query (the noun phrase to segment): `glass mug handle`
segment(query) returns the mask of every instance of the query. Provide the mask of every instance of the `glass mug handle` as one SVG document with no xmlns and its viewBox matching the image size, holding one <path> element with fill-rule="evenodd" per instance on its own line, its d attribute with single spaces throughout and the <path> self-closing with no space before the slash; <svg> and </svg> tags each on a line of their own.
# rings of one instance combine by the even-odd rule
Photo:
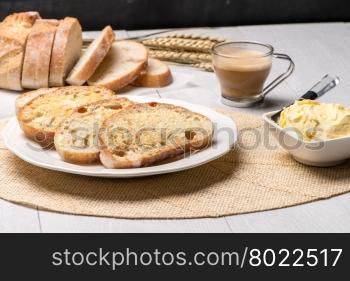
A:
<svg viewBox="0 0 350 281">
<path fill-rule="evenodd" d="M 289 65 L 287 69 L 284 73 L 281 74 L 266 86 L 264 88 L 262 93 L 264 97 L 271 91 L 280 84 L 292 74 L 294 70 L 295 66 L 294 62 L 293 61 L 288 55 L 279 53 L 274 53 L 273 56 L 274 58 L 281 59 L 289 61 Z"/>
</svg>

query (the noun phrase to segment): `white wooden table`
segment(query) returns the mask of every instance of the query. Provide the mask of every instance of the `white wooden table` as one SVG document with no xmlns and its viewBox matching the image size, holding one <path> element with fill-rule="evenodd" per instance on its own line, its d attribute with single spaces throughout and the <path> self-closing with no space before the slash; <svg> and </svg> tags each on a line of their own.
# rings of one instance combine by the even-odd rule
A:
<svg viewBox="0 0 350 281">
<path fill-rule="evenodd" d="M 350 194 L 345 194 L 331 199 L 277 210 L 212 219 L 170 220 L 130 220 L 67 215 L 27 208 L 0 200 L 0 232 L 350 232 Z M 327 102 L 339 102 L 350 107 L 350 23 L 331 23 L 329 24 L 302 24 L 215 28 L 210 30 L 200 29 L 200 33 L 223 36 L 235 40 L 245 39 L 266 42 L 275 46 L 276 51 L 288 53 L 294 60 L 296 64 L 296 70 L 292 77 L 284 84 L 271 93 L 265 103 L 261 107 L 250 109 L 240 109 L 251 113 L 258 114 L 278 108 L 301 95 L 325 74 L 329 73 L 338 75 L 342 80 L 340 85 L 334 90 L 321 99 Z M 193 76 L 194 84 L 203 88 L 205 97 L 198 102 L 215 107 L 222 107 L 232 111 L 219 103 L 219 96 L 218 85 L 213 74 L 184 68 L 179 68 Z M 16 95 L 13 93 L 0 96 L 0 118 L 8 117 L 14 114 L 13 101 Z M 117 33 L 118 38 L 135 36 L 150 31 L 121 31 Z M 185 100 L 191 100 L 191 95 L 184 95 L 178 97 Z M 93 37 L 95 33 L 87 33 L 86 37 Z M 279 71 L 280 67 L 276 67 L 273 72 Z"/>
</svg>

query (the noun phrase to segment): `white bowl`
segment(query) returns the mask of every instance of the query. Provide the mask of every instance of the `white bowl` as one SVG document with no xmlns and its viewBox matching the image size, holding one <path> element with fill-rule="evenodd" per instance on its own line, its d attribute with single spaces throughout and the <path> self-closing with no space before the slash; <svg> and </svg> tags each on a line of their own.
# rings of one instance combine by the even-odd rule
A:
<svg viewBox="0 0 350 281">
<path fill-rule="evenodd" d="M 281 147 L 290 153 L 296 161 L 307 165 L 321 167 L 328 167 L 340 164 L 350 158 L 350 136 L 330 140 L 326 140 L 315 142 L 309 142 L 305 141 L 290 129 L 283 129 L 273 120 L 271 118 L 277 111 L 265 113 L 263 116 L 264 121 L 268 124 L 270 130 L 278 141 Z"/>
</svg>

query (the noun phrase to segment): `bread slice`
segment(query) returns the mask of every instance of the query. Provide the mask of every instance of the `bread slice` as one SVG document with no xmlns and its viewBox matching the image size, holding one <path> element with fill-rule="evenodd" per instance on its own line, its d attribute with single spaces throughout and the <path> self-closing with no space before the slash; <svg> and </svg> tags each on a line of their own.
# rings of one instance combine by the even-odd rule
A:
<svg viewBox="0 0 350 281">
<path fill-rule="evenodd" d="M 157 59 L 149 58 L 148 60 L 148 64 L 146 70 L 132 83 L 134 86 L 149 87 L 163 87 L 167 86 L 172 83 L 173 80 L 172 75 L 169 68 L 167 64 Z"/>
<path fill-rule="evenodd" d="M 147 66 L 148 52 L 146 48 L 140 43 L 134 41 L 124 40 L 120 41 L 114 42 L 109 52 L 101 64 L 93 75 L 88 81 L 88 85 L 98 85 L 106 87 L 113 90 L 118 90 L 126 86 L 135 80 L 145 68 Z"/>
<path fill-rule="evenodd" d="M 110 98 L 115 95 L 113 91 L 102 87 L 76 86 L 68 86 L 66 87 L 59 87 L 49 91 L 47 94 L 43 94 L 43 90 L 39 90 L 40 94 L 25 104 L 19 111 L 17 115 L 18 120 L 21 127 L 27 137 L 39 143 L 45 147 L 52 146 L 55 132 L 61 122 L 74 111 L 74 109 L 85 104 L 94 102 L 100 100 Z M 34 96 L 37 94 L 28 94 L 28 96 Z"/>
<path fill-rule="evenodd" d="M 0 88 L 15 90 L 22 90 L 21 81 L 22 68 L 25 46 L 27 37 L 30 32 L 32 27 L 37 19 L 41 19 L 39 13 L 35 12 L 24 12 L 22 13 L 15 13 L 5 18 L 0 24 Z"/>
<path fill-rule="evenodd" d="M 104 120 L 113 114 L 133 104 L 134 103 L 125 98 L 111 98 L 113 99 L 104 100 L 82 106 L 76 109 L 69 118 L 65 119 L 61 124 L 55 134 L 54 143 L 56 150 L 62 158 L 65 161 L 73 163 L 87 164 L 99 161 L 98 131 Z"/>
<path fill-rule="evenodd" d="M 32 89 L 47 88 L 49 85 L 48 81 L 49 79 L 49 73 L 51 53 L 55 35 L 59 22 L 58 20 L 39 19 L 35 23 L 28 37 L 25 51 L 22 74 L 22 88 Z"/>
<path fill-rule="evenodd" d="M 145 104 L 137 104 L 122 110 L 106 119 L 101 128 L 99 135 L 99 139 L 101 147 L 100 155 L 100 159 L 103 165 L 107 168 L 133 168 L 147 166 L 159 161 L 184 153 L 190 150 L 198 150 L 209 145 L 211 141 L 213 133 L 213 126 L 211 121 L 205 116 L 177 106 L 152 102 Z"/>
<path fill-rule="evenodd" d="M 55 87 L 64 86 L 65 82 L 67 76 L 74 66 L 80 57 L 82 48 L 82 28 L 77 18 L 67 17 L 61 20 L 57 29 L 52 51 L 50 66 L 49 83 L 49 87 Z"/>
<path fill-rule="evenodd" d="M 110 26 L 106 26 L 102 31 L 100 35 L 92 42 L 84 53 L 79 60 L 70 73 L 67 79 L 67 83 L 73 85 L 83 85 L 93 74 L 97 68 L 101 63 L 107 54 L 110 49 L 115 38 L 115 34 Z"/>
<path fill-rule="evenodd" d="M 23 109 L 23 107 L 37 97 L 44 94 L 48 94 L 49 93 L 58 90 L 55 88 L 42 88 L 34 91 L 30 91 L 22 94 L 18 96 L 17 97 L 15 101 L 15 107 L 16 115 L 19 116 L 19 112 Z"/>
</svg>

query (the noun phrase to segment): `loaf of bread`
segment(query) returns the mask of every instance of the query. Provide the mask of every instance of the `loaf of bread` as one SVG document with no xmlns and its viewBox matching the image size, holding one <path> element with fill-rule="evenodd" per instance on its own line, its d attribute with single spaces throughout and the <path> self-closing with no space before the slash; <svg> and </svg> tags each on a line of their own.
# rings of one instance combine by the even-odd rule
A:
<svg viewBox="0 0 350 281">
<path fill-rule="evenodd" d="M 39 19 L 35 23 L 28 37 L 25 52 L 23 64 L 22 77 L 22 87 L 25 88 L 32 89 L 47 88 L 49 85 L 49 74 L 51 53 L 53 45 L 55 35 L 59 21 L 55 20 Z"/>
<path fill-rule="evenodd" d="M 15 13 L 5 18 L 0 24 L 0 88 L 15 90 L 22 90 L 21 79 L 23 59 L 26 41 L 27 37 L 30 32 L 32 27 L 37 19 L 41 19 L 39 13 L 35 12 L 24 12 L 22 13 Z"/>
<path fill-rule="evenodd" d="M 135 80 L 147 66 L 148 52 L 146 48 L 140 43 L 134 41 L 125 40 L 114 42 L 109 52 L 101 64 L 93 75 L 88 81 L 88 85 L 98 85 L 106 87 L 113 90 L 118 90 L 126 86 Z"/>
<path fill-rule="evenodd" d="M 169 68 L 167 64 L 159 60 L 150 58 L 148 61 L 147 67 L 144 72 L 141 73 L 136 80 L 132 83 L 134 86 L 149 87 L 164 87 L 170 84 L 173 80 L 172 75 Z"/>
<path fill-rule="evenodd" d="M 98 132 L 104 120 L 113 114 L 133 104 L 134 103 L 125 98 L 112 98 L 81 106 L 78 108 L 66 119 L 61 123 L 55 134 L 54 143 L 56 150 L 64 161 L 74 163 L 87 164 L 95 162 L 99 160 Z"/>
<path fill-rule="evenodd" d="M 80 86 L 68 86 L 50 89 L 47 94 L 44 90 L 39 89 L 33 93 L 26 94 L 26 97 L 19 97 L 19 102 L 17 102 L 18 111 L 17 118 L 22 129 L 27 137 L 39 143 L 45 147 L 51 146 L 53 144 L 54 136 L 56 130 L 62 121 L 74 111 L 74 109 L 86 104 L 113 97 L 115 95 L 113 91 L 102 87 Z M 39 94 L 35 93 L 39 90 Z"/>
<path fill-rule="evenodd" d="M 106 26 L 102 31 L 100 35 L 92 42 L 84 53 L 79 60 L 70 73 L 67 79 L 67 83 L 73 85 L 83 85 L 93 74 L 97 68 L 101 63 L 107 54 L 110 49 L 115 38 L 115 34 L 110 26 Z"/>
<path fill-rule="evenodd" d="M 57 29 L 52 51 L 50 66 L 49 83 L 49 87 L 55 87 L 64 86 L 66 78 L 69 73 L 77 62 L 81 55 L 82 43 L 82 29 L 77 18 L 67 17 L 61 20 Z"/>
<path fill-rule="evenodd" d="M 103 165 L 107 168 L 133 168 L 147 166 L 162 160 L 190 151 L 201 149 L 209 145 L 212 139 L 213 131 L 213 126 L 211 121 L 205 116 L 177 106 L 152 102 L 144 104 L 136 104 L 120 111 L 105 120 L 100 130 L 99 137 L 101 148 L 100 155 L 100 159 Z"/>
</svg>

